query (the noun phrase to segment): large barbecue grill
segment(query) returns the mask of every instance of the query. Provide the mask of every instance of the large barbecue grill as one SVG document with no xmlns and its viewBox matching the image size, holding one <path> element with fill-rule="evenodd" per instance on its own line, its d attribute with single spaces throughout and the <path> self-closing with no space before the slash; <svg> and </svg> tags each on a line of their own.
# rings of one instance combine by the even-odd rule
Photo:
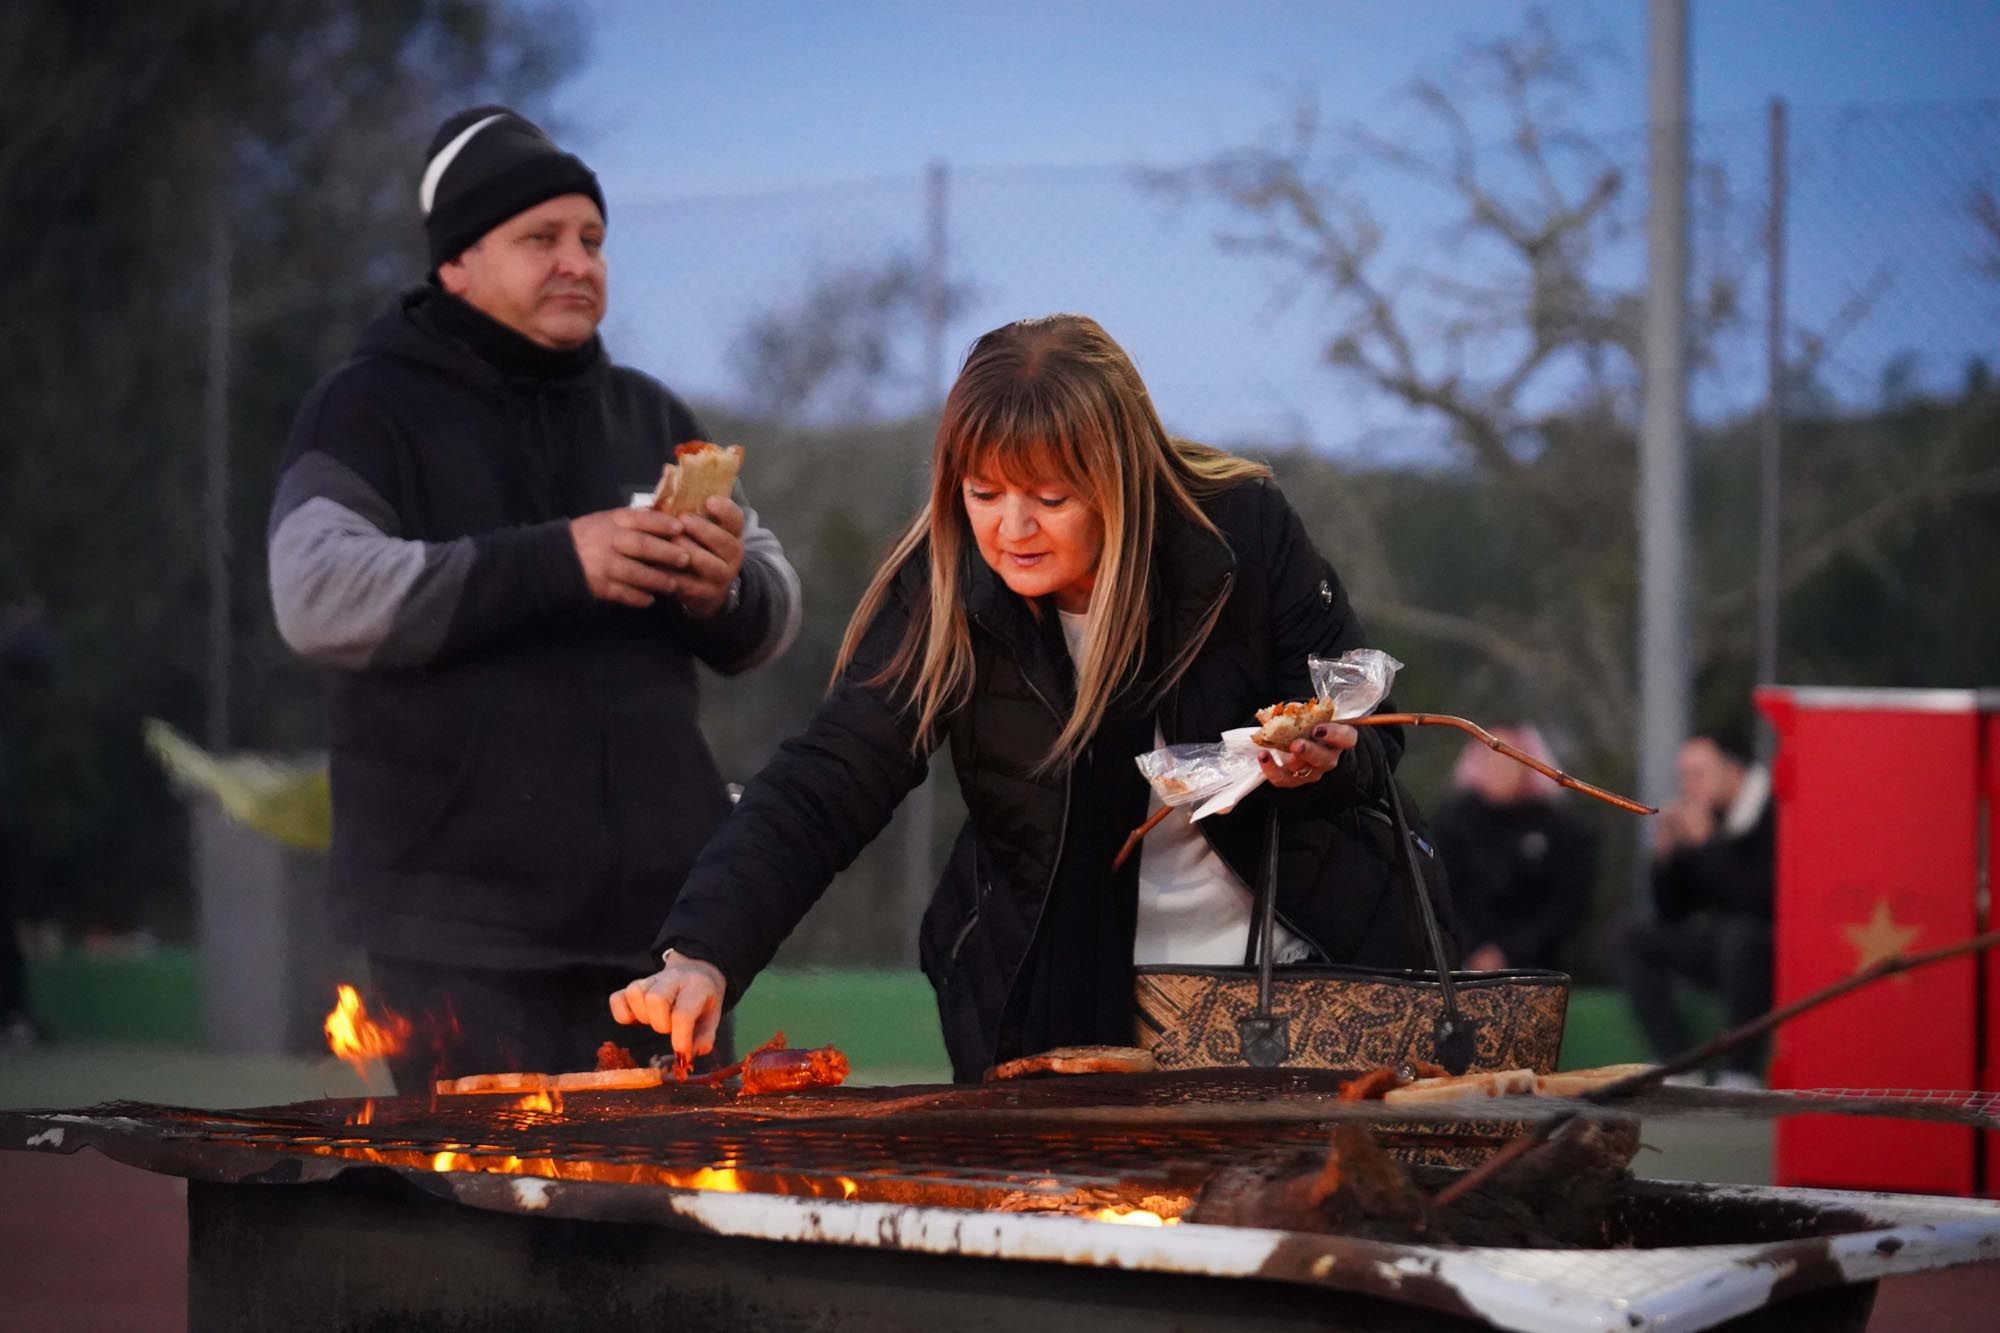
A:
<svg viewBox="0 0 2000 1333">
<path fill-rule="evenodd" d="M 228 1112 L 118 1103 L 72 1112 L 0 1113 L 0 1146 L 67 1152 L 82 1148 L 189 1179 L 191 1324 L 197 1329 L 575 1326 L 596 1318 L 674 1318 L 683 1326 L 772 1329 L 1102 1327 L 1698 1329 L 1735 1319 L 1859 1327 L 1878 1277 L 2000 1256 L 2000 1206 L 1981 1201 L 1636 1181 L 1606 1219 L 1606 1249 L 1504 1249 L 1385 1243 L 1346 1236 L 1179 1222 L 1203 1184 L 1220 1169 L 1281 1163 L 1324 1146 L 1333 1123 L 1357 1117 L 1406 1160 L 1462 1160 L 1519 1132 L 1487 1108 L 1423 1107 L 1421 1114 L 1331 1099 L 1340 1074 L 1276 1070 L 1104 1076 L 967 1087 L 832 1088 L 747 1100 L 713 1088 L 333 1100 Z M 1623 1111 L 1642 1117 L 1884 1109 L 1873 1104 L 1663 1088 Z M 1921 1114 L 1993 1126 L 1991 1105 L 1933 1100 Z"/>
</svg>

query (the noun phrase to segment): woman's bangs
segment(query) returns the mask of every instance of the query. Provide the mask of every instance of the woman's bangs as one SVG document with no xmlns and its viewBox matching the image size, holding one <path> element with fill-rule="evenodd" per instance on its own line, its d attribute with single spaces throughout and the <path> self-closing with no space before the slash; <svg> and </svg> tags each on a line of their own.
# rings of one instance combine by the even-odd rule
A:
<svg viewBox="0 0 2000 1333">
<path fill-rule="evenodd" d="M 1068 451 L 1039 438 L 1011 438 L 984 441 L 974 450 L 972 474 L 1026 488 L 1045 486 L 1053 480 L 1080 494 L 1089 493 L 1082 483 L 1083 477 Z"/>
<path fill-rule="evenodd" d="M 1013 420 L 982 422 L 989 428 L 967 441 L 967 476 L 979 476 L 1024 487 L 1044 485 L 1053 480 L 1084 496 L 1092 494 L 1076 439 L 1058 422 Z"/>
</svg>

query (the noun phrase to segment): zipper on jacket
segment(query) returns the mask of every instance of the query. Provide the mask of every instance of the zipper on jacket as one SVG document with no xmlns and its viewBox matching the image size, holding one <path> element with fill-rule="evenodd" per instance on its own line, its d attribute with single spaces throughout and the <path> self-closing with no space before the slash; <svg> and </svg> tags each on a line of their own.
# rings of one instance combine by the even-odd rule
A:
<svg viewBox="0 0 2000 1333">
<path fill-rule="evenodd" d="M 1065 769 L 1063 788 L 1063 812 L 1059 825 L 1055 853 L 1036 914 L 1035 931 L 1039 930 L 1040 921 L 1046 906 L 1046 900 L 1053 887 L 1065 846 L 1073 788 L 1073 765 Z M 1023 668 L 1022 678 L 1032 693 L 1056 719 L 1060 727 L 1062 716 L 1039 688 L 1029 672 Z M 1021 666 L 1019 658 L 1016 654 L 1016 666 Z"/>
<path fill-rule="evenodd" d="M 1030 932 L 1027 948 L 1011 970 L 1002 995 L 1002 1018 L 1019 977 L 1019 973 L 1033 947 L 1033 941 L 1038 934 L 1066 844 L 1067 829 L 1073 792 L 1073 765 L 1064 772 L 1062 814 L 1050 870 L 1038 899 L 1037 908 Z M 1027 687 L 1060 724 L 1063 717 L 1039 688 L 1018 654 L 1003 636 L 995 636 L 1014 660 Z"/>
<path fill-rule="evenodd" d="M 949 950 L 945 965 L 947 977 L 955 970 L 962 949 L 983 915 L 983 908 L 988 890 L 988 884 L 977 868 L 977 851 L 974 852 L 975 902 L 966 922 L 960 928 Z"/>
</svg>

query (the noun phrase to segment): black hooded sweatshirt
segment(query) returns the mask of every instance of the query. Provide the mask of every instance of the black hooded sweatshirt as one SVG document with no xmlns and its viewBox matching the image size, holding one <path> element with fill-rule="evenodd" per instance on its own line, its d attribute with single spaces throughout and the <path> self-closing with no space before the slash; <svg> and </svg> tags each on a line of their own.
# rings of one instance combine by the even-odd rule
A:
<svg viewBox="0 0 2000 1333">
<path fill-rule="evenodd" d="M 775 538 L 746 511 L 745 560 L 734 606 L 708 621 L 688 617 L 669 598 L 641 611 L 592 598 L 567 525 L 572 517 L 621 505 L 655 483 L 675 444 L 704 435 L 687 405 L 647 375 L 612 364 L 596 340 L 571 352 L 546 350 L 433 287 L 407 293 L 368 327 L 353 357 L 319 383 L 300 407 L 278 485 L 268 534 L 273 604 L 286 641 L 333 671 L 330 727 L 334 830 L 330 879 L 337 918 L 371 953 L 457 965 L 525 968 L 602 961 L 644 969 L 649 937 L 696 855 L 728 810 L 723 782 L 696 724 L 696 658 L 727 674 L 773 659 L 797 632 L 798 583 Z"/>
</svg>

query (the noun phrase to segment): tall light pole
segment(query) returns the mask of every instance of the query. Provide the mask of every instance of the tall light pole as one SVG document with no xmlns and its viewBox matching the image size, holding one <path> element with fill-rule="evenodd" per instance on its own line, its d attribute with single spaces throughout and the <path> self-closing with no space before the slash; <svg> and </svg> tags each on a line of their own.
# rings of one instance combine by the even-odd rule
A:
<svg viewBox="0 0 2000 1333">
<path fill-rule="evenodd" d="M 926 250 L 923 297 L 923 369 L 927 411 L 940 413 L 944 396 L 944 343 L 947 306 L 949 176 L 944 161 L 932 161 L 926 172 Z M 933 773 L 912 791 L 904 804 L 905 827 L 901 861 L 902 894 L 907 922 L 919 920 L 934 887 L 933 845 L 936 816 L 936 778 Z M 911 513 L 920 510 L 929 493 L 928 453 L 912 462 Z M 915 959 L 915 933 L 908 935 L 910 959 Z"/>
<path fill-rule="evenodd" d="M 1687 114 L 1688 24 L 1686 0 L 1649 0 L 1649 188 L 1647 236 L 1649 281 L 1643 330 L 1644 376 L 1637 505 L 1640 553 L 1639 699 L 1638 774 L 1642 799 L 1656 804 L 1672 793 L 1674 751 L 1689 732 L 1691 716 L 1691 571 L 1687 548 L 1686 369 L 1686 298 L 1688 231 L 1686 200 L 1689 130 Z"/>
</svg>

